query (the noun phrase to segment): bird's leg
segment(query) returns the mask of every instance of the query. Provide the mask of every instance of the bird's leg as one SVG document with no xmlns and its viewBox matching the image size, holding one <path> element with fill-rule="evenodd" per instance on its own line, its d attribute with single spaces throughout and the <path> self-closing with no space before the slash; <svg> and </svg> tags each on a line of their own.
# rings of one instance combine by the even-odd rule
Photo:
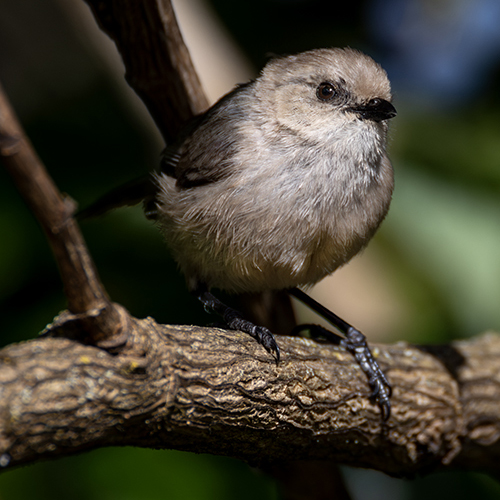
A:
<svg viewBox="0 0 500 500">
<path fill-rule="evenodd" d="M 203 303 L 205 308 L 213 311 L 221 316 L 229 329 L 242 331 L 249 334 L 271 354 L 275 359 L 277 364 L 279 362 L 280 352 L 277 344 L 271 331 L 264 327 L 255 325 L 251 322 L 247 320 L 237 311 L 224 304 L 206 289 L 196 289 L 193 294 Z"/>
<path fill-rule="evenodd" d="M 326 340 L 331 343 L 338 345 L 343 345 L 344 337 L 333 332 L 329 330 L 318 324 L 307 323 L 309 324 L 300 324 L 294 327 L 291 333 L 292 336 L 299 335 L 302 331 L 308 330 L 312 338 L 316 339 L 321 338 Z"/>
<path fill-rule="evenodd" d="M 390 416 L 391 407 L 390 402 L 390 398 L 392 391 L 390 384 L 374 358 L 369 348 L 364 335 L 332 312 L 327 309 L 298 288 L 289 289 L 289 293 L 308 306 L 323 317 L 346 336 L 339 342 L 339 336 L 332 332 L 317 325 L 307 325 L 307 328 L 311 330 L 313 335 L 315 334 L 314 329 L 317 329 L 316 333 L 335 343 L 339 343 L 347 349 L 354 357 L 368 379 L 369 384 L 372 390 L 372 398 L 377 401 L 382 413 L 383 420 L 387 420 Z"/>
</svg>

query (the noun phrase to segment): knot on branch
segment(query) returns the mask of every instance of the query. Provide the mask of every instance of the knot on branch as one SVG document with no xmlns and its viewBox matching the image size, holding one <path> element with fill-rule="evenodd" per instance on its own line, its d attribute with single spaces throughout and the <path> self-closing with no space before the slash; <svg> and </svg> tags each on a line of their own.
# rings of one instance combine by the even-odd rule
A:
<svg viewBox="0 0 500 500">
<path fill-rule="evenodd" d="M 127 310 L 117 303 L 103 302 L 96 307 L 83 313 L 76 314 L 66 310 L 55 317 L 52 323 L 48 324 L 40 334 L 41 336 L 65 338 L 79 341 L 84 344 L 93 345 L 111 352 L 115 352 L 121 349 L 126 343 L 129 337 L 131 325 L 130 316 Z M 110 313 L 110 308 L 113 308 L 113 316 L 117 316 L 118 320 L 109 321 Z"/>
</svg>

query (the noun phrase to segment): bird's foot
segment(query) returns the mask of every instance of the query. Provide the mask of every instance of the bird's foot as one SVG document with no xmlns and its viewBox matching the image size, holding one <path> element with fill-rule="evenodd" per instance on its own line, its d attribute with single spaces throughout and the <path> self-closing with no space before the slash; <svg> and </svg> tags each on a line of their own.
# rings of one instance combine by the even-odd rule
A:
<svg viewBox="0 0 500 500">
<path fill-rule="evenodd" d="M 382 371 L 378 363 L 375 359 L 367 343 L 364 335 L 353 327 L 349 327 L 346 337 L 340 343 L 352 354 L 367 377 L 370 387 L 372 390 L 371 398 L 376 401 L 381 410 L 383 421 L 387 420 L 390 416 L 391 410 L 390 398 L 392 393 L 392 389 L 385 375 Z"/>
<path fill-rule="evenodd" d="M 242 331 L 249 334 L 271 354 L 275 359 L 277 364 L 279 363 L 280 355 L 279 348 L 271 331 L 264 327 L 256 325 L 242 317 L 238 311 L 228 308 L 224 315 L 224 319 L 230 329 Z"/>
<path fill-rule="evenodd" d="M 258 326 L 247 320 L 237 311 L 224 304 L 211 293 L 205 290 L 196 294 L 198 298 L 203 304 L 205 308 L 213 311 L 221 316 L 229 329 L 242 331 L 250 335 L 270 353 L 275 359 L 278 365 L 280 354 L 279 348 L 271 331 L 264 327 Z"/>
<path fill-rule="evenodd" d="M 369 385 L 372 391 L 370 398 L 377 403 L 380 408 L 383 420 L 387 420 L 390 416 L 391 408 L 390 399 L 392 392 L 391 387 L 385 375 L 380 368 L 371 351 L 367 343 L 364 335 L 353 327 L 349 327 L 346 334 L 346 339 L 320 325 L 314 324 L 305 324 L 296 326 L 291 334 L 297 334 L 304 330 L 308 330 L 312 338 L 322 338 L 335 344 L 340 344 L 349 352 L 353 355 L 360 367 L 367 377 Z"/>
</svg>

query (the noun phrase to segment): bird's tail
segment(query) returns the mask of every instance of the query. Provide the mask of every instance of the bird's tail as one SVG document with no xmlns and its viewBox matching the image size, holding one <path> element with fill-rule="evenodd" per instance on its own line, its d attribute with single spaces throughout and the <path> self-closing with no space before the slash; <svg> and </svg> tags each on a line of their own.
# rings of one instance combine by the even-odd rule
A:
<svg viewBox="0 0 500 500">
<path fill-rule="evenodd" d="M 76 218 L 80 220 L 92 217 L 100 216 L 113 209 L 126 206 L 133 206 L 145 201 L 153 199 L 156 191 L 157 187 L 152 176 L 148 175 L 122 185 L 110 191 L 102 196 L 93 203 L 76 214 Z"/>
</svg>

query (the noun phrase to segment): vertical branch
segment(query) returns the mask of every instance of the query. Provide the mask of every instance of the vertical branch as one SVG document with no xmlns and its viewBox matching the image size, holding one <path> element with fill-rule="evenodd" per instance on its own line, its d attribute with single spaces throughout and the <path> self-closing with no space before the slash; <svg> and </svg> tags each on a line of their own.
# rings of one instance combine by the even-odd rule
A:
<svg viewBox="0 0 500 500">
<path fill-rule="evenodd" d="M 90 7 L 100 27 L 115 43 L 125 64 L 127 81 L 142 99 L 167 142 L 177 136 L 182 127 L 189 119 L 205 110 L 209 105 L 179 29 L 173 8 L 170 0 L 84 0 Z M 289 297 L 285 292 L 245 295 L 240 302 L 247 317 L 255 323 L 265 325 L 276 333 L 289 333 L 295 324 L 295 318 Z"/>
<path fill-rule="evenodd" d="M 59 269 L 68 303 L 68 308 L 73 314 L 81 315 L 86 333 L 90 335 L 92 342 L 98 342 L 113 337 L 122 327 L 121 315 L 111 302 L 99 279 L 94 265 L 78 227 L 72 216 L 75 204 L 68 198 L 63 198 L 26 136 L 0 85 L 0 159 L 12 177 L 19 191 L 41 225 L 49 241 Z"/>
<path fill-rule="evenodd" d="M 145 103 L 163 136 L 167 142 L 176 136 L 188 120 L 207 109 L 208 101 L 204 93 L 178 26 L 170 0 L 85 0 L 90 7 L 100 27 L 115 43 L 125 64 L 127 81 Z"/>
</svg>

